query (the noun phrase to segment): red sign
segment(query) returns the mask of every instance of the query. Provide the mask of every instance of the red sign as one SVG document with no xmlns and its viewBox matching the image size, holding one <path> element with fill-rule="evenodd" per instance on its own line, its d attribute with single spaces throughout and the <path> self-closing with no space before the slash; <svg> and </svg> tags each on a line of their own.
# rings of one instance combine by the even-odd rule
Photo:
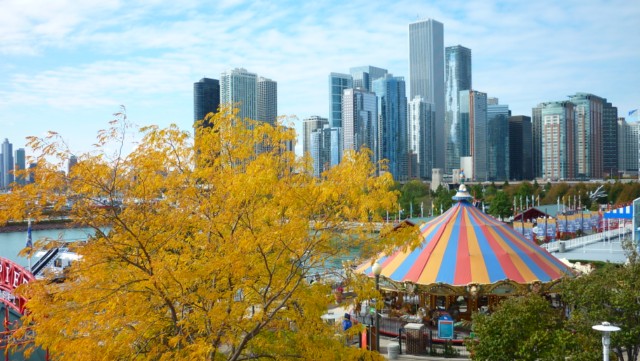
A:
<svg viewBox="0 0 640 361">
<path fill-rule="evenodd" d="M 0 257 L 0 301 L 19 312 L 23 314 L 24 306 L 27 300 L 22 297 L 19 297 L 14 294 L 15 289 L 20 285 L 28 283 L 34 280 L 33 274 L 21 266 L 9 260 Z"/>
</svg>

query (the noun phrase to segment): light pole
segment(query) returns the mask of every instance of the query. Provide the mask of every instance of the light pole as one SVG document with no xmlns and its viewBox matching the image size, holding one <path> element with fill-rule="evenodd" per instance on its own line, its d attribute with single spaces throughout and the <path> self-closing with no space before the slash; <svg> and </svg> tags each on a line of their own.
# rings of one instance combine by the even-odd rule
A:
<svg viewBox="0 0 640 361">
<path fill-rule="evenodd" d="M 376 350 L 380 353 L 380 337 L 379 339 L 380 332 L 379 325 L 380 321 L 380 317 L 379 313 L 377 309 L 379 307 L 378 302 L 380 300 L 376 300 L 375 316 L 376 316 L 375 320 L 376 334 Z M 372 270 L 375 276 L 376 291 L 379 291 L 379 280 L 382 269 L 382 267 L 377 261 L 372 265 Z"/>
<path fill-rule="evenodd" d="M 612 326 L 610 323 L 606 321 L 599 325 L 592 326 L 593 329 L 599 331 L 603 333 L 602 339 L 603 351 L 603 361 L 609 361 L 610 336 L 610 333 L 620 331 L 620 328 L 616 326 Z"/>
</svg>

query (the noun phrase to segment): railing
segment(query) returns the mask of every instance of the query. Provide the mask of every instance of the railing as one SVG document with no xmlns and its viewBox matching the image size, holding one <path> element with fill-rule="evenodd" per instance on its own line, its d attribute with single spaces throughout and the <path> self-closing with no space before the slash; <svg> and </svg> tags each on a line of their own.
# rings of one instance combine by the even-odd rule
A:
<svg viewBox="0 0 640 361">
<path fill-rule="evenodd" d="M 550 252 L 557 252 L 561 250 L 561 244 L 563 244 L 565 251 L 582 247 L 600 242 L 606 240 L 613 240 L 629 233 L 633 230 L 631 226 L 626 226 L 623 228 L 618 228 L 598 233 L 580 237 L 564 241 L 559 241 L 543 244 L 540 246 Z"/>
</svg>

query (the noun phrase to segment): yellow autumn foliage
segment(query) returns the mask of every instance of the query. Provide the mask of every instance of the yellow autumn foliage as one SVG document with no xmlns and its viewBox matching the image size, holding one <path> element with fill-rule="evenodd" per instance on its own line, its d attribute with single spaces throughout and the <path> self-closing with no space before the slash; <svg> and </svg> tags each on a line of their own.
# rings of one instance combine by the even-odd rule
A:
<svg viewBox="0 0 640 361">
<path fill-rule="evenodd" d="M 224 108 L 207 120 L 213 126 L 197 128 L 194 137 L 175 126 L 134 128 L 121 113 L 109 129 L 99 134 L 94 151 L 78 155 L 78 163 L 68 176 L 58 170 L 71 154 L 59 135 L 31 139 L 30 145 L 38 155 L 37 181 L 4 195 L 0 221 L 26 218 L 43 219 L 45 210 L 70 205 L 73 220 L 97 231 L 87 243 L 74 248 L 83 258 L 67 270 L 65 283 L 39 281 L 19 289 L 29 300 L 20 335 L 34 333 L 34 345 L 48 350 L 53 360 L 244 360 L 248 359 L 303 360 L 381 360 L 381 355 L 349 347 L 336 335 L 336 328 L 320 319 L 332 297 L 330 286 L 320 283 L 309 284 L 306 279 L 331 258 L 343 255 L 353 246 L 380 249 L 379 244 L 370 237 L 372 222 L 379 221 L 384 209 L 392 209 L 397 202 L 389 173 L 378 176 L 367 151 L 346 153 L 343 162 L 325 173 L 320 179 L 313 177 L 309 159 L 296 157 L 286 146 L 296 138 L 293 129 L 237 119 L 234 109 Z M 121 151 L 131 134 L 142 137 L 130 153 Z"/>
</svg>

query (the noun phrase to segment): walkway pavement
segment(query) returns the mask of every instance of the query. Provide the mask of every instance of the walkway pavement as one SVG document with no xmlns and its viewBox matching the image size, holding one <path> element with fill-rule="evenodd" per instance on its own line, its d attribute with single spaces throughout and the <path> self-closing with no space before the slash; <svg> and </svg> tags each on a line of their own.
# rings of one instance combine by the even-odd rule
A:
<svg viewBox="0 0 640 361">
<path fill-rule="evenodd" d="M 448 358 L 431 356 L 415 355 L 410 355 L 404 354 L 405 348 L 403 343 L 403 354 L 398 355 L 397 360 L 411 360 L 434 361 L 444 361 L 446 360 L 451 361 L 469 361 L 469 358 Z M 381 336 L 380 341 L 380 353 L 388 359 L 388 350 L 387 348 L 389 344 L 397 344 L 397 339 Z"/>
</svg>

